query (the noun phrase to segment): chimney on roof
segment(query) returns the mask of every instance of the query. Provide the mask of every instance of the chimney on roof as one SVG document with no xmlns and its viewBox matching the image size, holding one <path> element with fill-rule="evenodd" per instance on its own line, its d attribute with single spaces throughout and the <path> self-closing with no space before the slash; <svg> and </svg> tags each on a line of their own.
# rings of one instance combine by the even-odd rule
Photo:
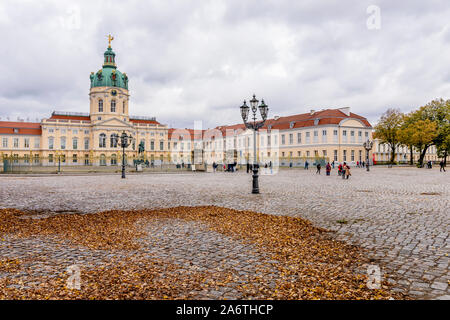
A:
<svg viewBox="0 0 450 320">
<path fill-rule="evenodd" d="M 274 115 L 274 120 L 277 120 L 281 117 L 277 115 L 275 117 Z"/>
<path fill-rule="evenodd" d="M 339 110 L 345 114 L 346 116 L 350 116 L 350 107 L 345 107 L 337 109 Z"/>
<path fill-rule="evenodd" d="M 310 115 L 313 115 L 315 112 L 315 110 L 311 109 L 310 111 Z"/>
</svg>

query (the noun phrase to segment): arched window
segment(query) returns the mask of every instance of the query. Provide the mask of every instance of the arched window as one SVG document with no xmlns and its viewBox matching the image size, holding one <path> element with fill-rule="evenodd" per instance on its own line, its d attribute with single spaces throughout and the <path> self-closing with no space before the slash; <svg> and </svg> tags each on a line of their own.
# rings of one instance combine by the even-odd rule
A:
<svg viewBox="0 0 450 320">
<path fill-rule="evenodd" d="M 117 139 L 115 138 L 115 134 L 111 134 L 110 139 L 110 147 L 112 148 L 116 148 L 118 143 Z"/>
<path fill-rule="evenodd" d="M 117 165 L 117 158 L 116 154 L 112 154 L 111 157 L 111 165 Z"/>
<path fill-rule="evenodd" d="M 105 154 L 101 154 L 100 157 L 100 165 L 102 166 L 106 166 L 106 158 Z"/>
<path fill-rule="evenodd" d="M 105 148 L 106 146 L 106 135 L 103 133 L 99 135 L 99 147 L 101 148 Z"/>
<path fill-rule="evenodd" d="M 111 102 L 111 112 L 116 112 L 116 102 L 117 101 L 113 100 Z"/>
<path fill-rule="evenodd" d="M 54 139 L 53 137 L 49 137 L 48 140 L 48 148 L 50 149 L 54 149 Z"/>
<path fill-rule="evenodd" d="M 103 112 L 103 101 L 101 98 L 98 102 L 98 110 L 99 112 Z"/>
</svg>

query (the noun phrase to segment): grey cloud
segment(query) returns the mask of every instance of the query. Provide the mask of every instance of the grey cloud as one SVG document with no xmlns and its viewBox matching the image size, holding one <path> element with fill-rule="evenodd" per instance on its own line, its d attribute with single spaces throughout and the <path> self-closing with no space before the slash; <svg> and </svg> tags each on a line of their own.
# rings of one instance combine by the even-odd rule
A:
<svg viewBox="0 0 450 320">
<path fill-rule="evenodd" d="M 42 1 L 36 2 L 4 0 L 0 5 L 0 30 L 2 37 L 0 72 L 0 116 L 4 119 L 7 115 L 25 118 L 30 114 L 48 116 L 53 109 L 88 112 L 89 73 L 101 68 L 106 45 L 106 35 L 110 33 L 116 37 L 113 43 L 119 69 L 130 76 L 131 114 L 154 116 L 161 122 L 182 127 L 193 127 L 193 120 L 203 120 L 206 127 L 241 122 L 238 107 L 254 93 L 269 104 L 271 115 L 284 115 L 306 112 L 313 106 L 317 109 L 350 106 L 353 112 L 366 116 L 373 123 L 387 107 L 398 107 L 407 112 L 437 97 L 448 98 L 448 66 L 450 62 L 450 26 L 448 19 L 450 8 L 448 1 L 376 1 L 381 10 L 381 30 L 375 31 L 366 29 L 367 9 L 374 1 L 264 1 L 260 0 L 200 1 L 162 0 L 145 1 Z"/>
</svg>

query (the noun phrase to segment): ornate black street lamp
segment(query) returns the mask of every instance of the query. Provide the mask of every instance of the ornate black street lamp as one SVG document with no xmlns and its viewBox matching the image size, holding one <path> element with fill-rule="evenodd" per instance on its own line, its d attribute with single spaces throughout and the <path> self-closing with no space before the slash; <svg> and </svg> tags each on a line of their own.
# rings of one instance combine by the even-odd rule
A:
<svg viewBox="0 0 450 320">
<path fill-rule="evenodd" d="M 373 146 L 373 141 L 371 141 L 368 139 L 367 141 L 363 143 L 363 147 L 365 148 L 366 152 L 366 170 L 369 171 L 369 153 Z"/>
<path fill-rule="evenodd" d="M 263 126 L 267 118 L 268 112 L 268 106 L 264 103 L 263 99 L 258 107 L 258 101 L 253 94 L 253 98 L 249 101 L 253 115 L 253 122 L 247 122 L 250 109 L 247 105 L 244 99 L 244 104 L 240 107 L 241 113 L 242 118 L 246 128 L 254 130 L 254 151 L 253 172 L 253 176 L 252 194 L 259 194 L 258 171 L 259 166 L 257 162 L 256 137 L 256 132 Z M 258 108 L 259 108 L 262 119 L 262 121 L 256 121 L 256 116 Z"/>
<path fill-rule="evenodd" d="M 132 138 L 131 134 L 129 135 L 126 134 L 125 131 L 123 131 L 120 137 L 120 146 L 123 150 L 122 157 L 122 178 L 125 178 L 125 148 L 127 148 L 131 143 L 133 138 Z M 114 134 L 113 137 L 117 143 L 119 140 L 119 136 L 118 134 Z"/>
<path fill-rule="evenodd" d="M 61 172 L 61 154 L 58 154 L 58 174 L 62 173 Z"/>
</svg>

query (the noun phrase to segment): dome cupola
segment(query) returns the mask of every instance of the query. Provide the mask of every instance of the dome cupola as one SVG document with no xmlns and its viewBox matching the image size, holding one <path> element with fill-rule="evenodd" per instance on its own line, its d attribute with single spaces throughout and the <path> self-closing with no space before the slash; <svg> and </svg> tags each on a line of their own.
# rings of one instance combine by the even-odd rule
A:
<svg viewBox="0 0 450 320">
<path fill-rule="evenodd" d="M 115 54 L 111 47 L 111 41 L 115 39 L 110 35 L 108 37 L 109 44 L 107 49 L 104 54 L 104 61 L 103 65 L 101 69 L 95 73 L 91 72 L 90 76 L 91 84 L 91 88 L 96 87 L 117 87 L 122 88 L 128 90 L 128 78 L 126 74 L 119 71 L 115 62 Z"/>
</svg>

